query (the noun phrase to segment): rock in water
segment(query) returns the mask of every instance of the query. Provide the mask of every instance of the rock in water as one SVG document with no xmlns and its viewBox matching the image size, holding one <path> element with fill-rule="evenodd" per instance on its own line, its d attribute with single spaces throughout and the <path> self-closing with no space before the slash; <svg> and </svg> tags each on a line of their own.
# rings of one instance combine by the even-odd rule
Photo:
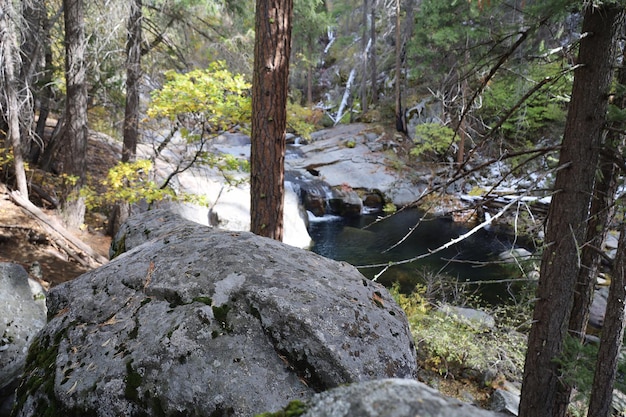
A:
<svg viewBox="0 0 626 417">
<path fill-rule="evenodd" d="M 43 409 L 55 409 L 66 415 L 112 416 L 247 416 L 280 409 L 291 400 L 310 398 L 314 393 L 346 383 L 392 377 L 415 378 L 417 369 L 415 350 L 404 313 L 383 287 L 364 278 L 354 267 L 245 232 L 216 231 L 182 219 L 162 210 L 131 218 L 120 230 L 113 246 L 116 258 L 106 265 L 51 290 L 48 299 L 51 320 L 32 344 L 18 397 L 17 416 L 40 416 Z"/>
</svg>

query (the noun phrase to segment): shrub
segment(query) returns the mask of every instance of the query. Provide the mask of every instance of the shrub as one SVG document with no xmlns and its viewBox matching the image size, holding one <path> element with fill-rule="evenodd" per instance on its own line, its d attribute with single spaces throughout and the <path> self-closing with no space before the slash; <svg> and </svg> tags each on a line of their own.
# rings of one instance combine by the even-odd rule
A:
<svg viewBox="0 0 626 417">
<path fill-rule="evenodd" d="M 435 302 L 426 298 L 426 286 L 417 286 L 413 294 L 401 294 L 398 286 L 394 286 L 391 291 L 396 301 L 406 313 L 412 333 L 418 347 L 418 357 L 424 369 L 436 372 L 441 375 L 457 377 L 471 375 L 482 375 L 488 370 L 496 369 L 498 374 L 514 380 L 520 380 L 524 361 L 526 341 L 524 335 L 516 331 L 511 321 L 501 316 L 496 312 L 490 310 L 498 319 L 495 328 L 488 328 L 474 321 L 435 308 Z"/>
<path fill-rule="evenodd" d="M 436 155 L 441 155 L 445 153 L 450 146 L 454 137 L 454 131 L 450 128 L 437 123 L 424 123 L 417 126 L 415 133 L 414 145 L 410 152 L 411 155 L 417 157 L 421 156 L 426 153 L 432 153 Z"/>
</svg>

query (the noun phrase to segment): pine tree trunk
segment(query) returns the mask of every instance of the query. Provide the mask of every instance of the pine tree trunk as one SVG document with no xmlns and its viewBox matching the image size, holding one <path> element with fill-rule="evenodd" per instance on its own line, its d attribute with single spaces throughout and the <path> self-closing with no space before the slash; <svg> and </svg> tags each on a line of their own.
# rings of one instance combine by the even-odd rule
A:
<svg viewBox="0 0 626 417">
<path fill-rule="evenodd" d="M 626 222 L 622 227 L 614 266 L 612 270 L 609 294 L 598 354 L 589 404 L 588 415 L 596 417 L 610 417 L 613 392 L 624 331 L 626 291 Z"/>
<path fill-rule="evenodd" d="M 623 340 L 624 326 L 624 315 L 626 295 L 626 223 L 622 222 L 616 258 L 611 273 L 611 281 L 605 317 L 601 336 L 601 340 L 592 387 L 588 412 L 588 416 L 606 417 L 610 415 L 618 361 Z M 611 157 L 607 156 L 603 161 L 601 183 L 606 185 L 606 193 L 596 196 L 604 210 L 597 215 L 603 227 L 602 233 L 598 232 L 597 241 L 591 241 L 591 246 L 596 245 L 600 247 L 607 233 L 609 213 L 616 194 L 617 184 L 617 169 Z M 624 136 L 616 132 L 623 128 L 623 124 L 608 133 L 606 152 L 610 154 L 618 154 L 618 149 L 623 149 L 624 143 Z M 617 82 L 621 85 L 626 85 L 626 47 L 623 47 L 621 66 L 618 71 Z M 622 93 L 614 103 L 622 109 L 626 109 L 626 94 Z M 597 273 L 599 260 L 597 260 L 591 269 L 592 273 Z M 583 322 L 586 326 L 588 318 L 588 313 Z M 584 301 L 591 303 L 591 296 Z"/>
<path fill-rule="evenodd" d="M 519 417 L 564 417 L 559 406 L 560 370 L 554 359 L 561 355 L 572 309 L 576 280 L 579 270 L 578 257 L 586 236 L 586 228 L 598 159 L 602 131 L 604 127 L 618 25 L 621 7 L 611 6 L 602 6 L 597 8 L 589 7 L 585 10 L 583 33 L 589 34 L 581 40 L 578 61 L 582 66 L 576 70 L 572 93 L 561 150 L 559 168 L 555 184 L 556 193 L 553 197 L 548 215 L 545 242 L 532 326 L 529 336 L 519 413 Z"/>
<path fill-rule="evenodd" d="M 376 0 L 372 0 L 371 8 L 370 13 L 370 37 L 371 41 L 370 54 L 370 58 L 371 82 L 371 100 L 372 104 L 376 105 L 378 101 L 377 80 L 377 65 L 376 42 L 376 7 L 377 5 Z"/>
<path fill-rule="evenodd" d="M 369 35 L 368 26 L 368 0 L 363 0 L 362 29 L 361 47 L 362 59 L 361 82 L 361 89 L 360 93 L 361 105 L 361 109 L 363 114 L 367 113 L 368 109 L 367 88 L 368 70 L 367 72 L 368 64 L 368 33 Z"/>
<path fill-rule="evenodd" d="M 286 143 L 285 139 L 286 129 L 286 114 L 292 22 L 293 0 L 279 0 L 271 2 L 257 0 L 256 5 L 254 62 L 252 96 L 252 130 L 250 163 L 251 201 L 251 231 L 256 234 L 282 241 L 283 233 L 284 187 L 284 163 Z"/>
<path fill-rule="evenodd" d="M 133 0 L 130 7 L 131 9 L 127 27 L 126 64 L 126 97 L 123 136 L 122 162 L 135 161 L 139 133 L 140 101 L 141 57 L 142 25 L 142 0 Z"/>
<path fill-rule="evenodd" d="M 80 195 L 80 189 L 85 184 L 86 166 L 86 152 L 88 132 L 87 119 L 87 99 L 85 54 L 86 44 L 84 29 L 84 19 L 83 0 L 64 0 L 65 37 L 66 53 L 65 71 L 67 91 L 65 121 L 65 129 L 62 148 L 60 153 L 63 160 L 63 173 L 73 177 L 71 181 L 66 181 L 66 191 L 61 209 L 62 216 L 68 227 L 78 227 L 83 223 L 85 211 L 84 199 Z"/>
<path fill-rule="evenodd" d="M 400 0 L 396 0 L 396 31 L 395 60 L 395 100 L 396 130 L 400 132 L 406 132 L 407 131 L 401 94 L 401 86 L 402 82 L 401 78 L 401 66 L 402 62 L 401 55 L 402 54 L 401 37 Z"/>
<path fill-rule="evenodd" d="M 8 0 L 0 0 L 0 56 L 4 59 L 3 67 L 4 91 L 8 108 L 6 112 L 7 116 L 8 134 L 13 153 L 13 164 L 16 178 L 17 188 L 24 198 L 28 200 L 28 190 L 23 159 L 22 152 L 22 143 L 20 135 L 20 126 L 19 117 L 21 110 L 18 98 L 18 87 L 15 72 L 16 41 L 13 27 L 11 21 L 15 19 L 8 14 L 13 10 L 12 3 Z"/>
</svg>

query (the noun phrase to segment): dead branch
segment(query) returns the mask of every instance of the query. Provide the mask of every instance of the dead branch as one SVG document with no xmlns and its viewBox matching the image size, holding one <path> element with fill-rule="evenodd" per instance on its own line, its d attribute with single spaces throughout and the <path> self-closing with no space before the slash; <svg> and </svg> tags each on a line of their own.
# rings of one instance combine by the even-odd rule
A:
<svg viewBox="0 0 626 417">
<path fill-rule="evenodd" d="M 76 237 L 63 226 L 55 219 L 47 215 L 28 200 L 24 199 L 19 193 L 12 191 L 9 196 L 13 202 L 22 208 L 30 215 L 42 224 L 47 233 L 55 237 L 54 241 L 73 258 L 85 266 L 90 267 L 95 267 L 100 266 L 108 262 L 108 259 L 99 254 L 92 248 Z M 78 254 L 83 254 L 87 259 L 87 261 L 83 260 Z"/>
</svg>

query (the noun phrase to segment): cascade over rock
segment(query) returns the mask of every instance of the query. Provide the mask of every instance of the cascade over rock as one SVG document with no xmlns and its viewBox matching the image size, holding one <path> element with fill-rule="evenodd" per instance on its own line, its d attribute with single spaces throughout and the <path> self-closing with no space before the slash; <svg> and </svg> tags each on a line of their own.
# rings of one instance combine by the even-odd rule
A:
<svg viewBox="0 0 626 417">
<path fill-rule="evenodd" d="M 286 168 L 293 171 L 311 173 L 315 179 L 322 179 L 332 187 L 348 186 L 352 189 L 361 191 L 365 194 L 377 192 L 384 196 L 385 200 L 399 206 L 410 204 L 419 198 L 426 187 L 425 183 L 414 183 L 413 179 L 418 180 L 403 172 L 389 168 L 394 165 L 392 160 L 386 153 L 395 143 L 386 139 L 384 135 L 368 131 L 370 127 L 366 124 L 354 123 L 356 124 L 342 125 L 312 133 L 310 144 L 298 147 L 297 157 L 286 159 Z M 427 178 L 421 179 L 427 182 Z"/>
<path fill-rule="evenodd" d="M 33 341 L 18 394 L 15 417 L 40 416 L 43 410 L 55 410 L 61 415 L 113 416 L 118 415 L 169 416 L 247 416 L 280 409 L 293 400 L 307 400 L 317 392 L 348 383 L 386 378 L 415 378 L 417 369 L 415 348 L 404 313 L 382 286 L 366 279 L 352 266 L 246 232 L 226 232 L 204 227 L 161 209 L 133 217 L 122 226 L 112 245 L 112 262 L 52 289 L 48 298 L 50 321 Z"/>
</svg>

